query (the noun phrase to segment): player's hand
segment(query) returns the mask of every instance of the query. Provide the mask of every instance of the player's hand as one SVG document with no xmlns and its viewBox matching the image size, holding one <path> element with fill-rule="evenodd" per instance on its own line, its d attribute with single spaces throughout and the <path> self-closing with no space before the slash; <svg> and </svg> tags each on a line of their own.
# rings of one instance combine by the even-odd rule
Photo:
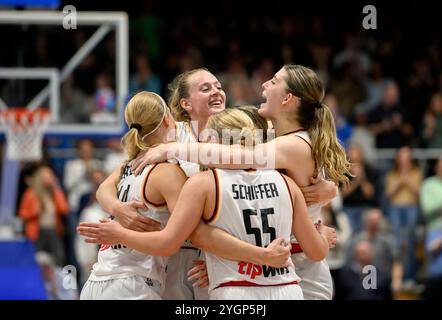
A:
<svg viewBox="0 0 442 320">
<path fill-rule="evenodd" d="M 337 236 L 336 229 L 326 226 L 321 223 L 319 223 L 317 227 L 317 228 L 319 232 L 327 241 L 329 245 L 329 248 L 334 248 L 336 245 L 338 238 L 337 240 Z"/>
<path fill-rule="evenodd" d="M 125 229 L 117 222 L 112 220 L 105 219 L 100 221 L 99 223 L 91 222 L 82 222 L 77 228 L 77 232 L 81 235 L 87 238 L 85 241 L 86 243 L 101 244 L 107 244 L 111 245 L 120 243 L 122 236 L 121 236 Z"/>
<path fill-rule="evenodd" d="M 311 185 L 303 187 L 300 187 L 306 202 L 307 206 L 317 203 L 322 203 L 326 204 L 331 200 L 337 195 L 337 186 L 333 181 L 329 181 L 321 178 L 315 177 L 310 178 Z"/>
<path fill-rule="evenodd" d="M 262 264 L 277 268 L 286 267 L 289 265 L 291 259 L 290 256 L 291 244 L 286 242 L 283 238 L 277 238 L 269 244 L 267 248 L 265 248 L 265 255 L 264 253 Z"/>
<path fill-rule="evenodd" d="M 167 148 L 165 144 L 160 144 L 152 148 L 149 148 L 145 153 L 141 153 L 133 162 L 131 166 L 132 171 L 135 175 L 139 175 L 144 168 L 146 166 L 149 164 L 163 162 L 167 161 Z"/>
<path fill-rule="evenodd" d="M 202 260 L 193 260 L 194 267 L 190 269 L 188 273 L 187 272 L 188 280 L 189 281 L 195 281 L 192 286 L 196 287 L 203 288 L 209 285 L 209 282 L 207 269 L 206 262 Z"/>
<path fill-rule="evenodd" d="M 143 202 L 135 201 L 124 202 L 118 201 L 117 205 L 114 206 L 112 210 L 112 215 L 116 217 L 119 223 L 124 227 L 131 230 L 141 232 L 160 231 L 160 224 L 159 222 L 149 218 L 141 216 L 138 212 L 138 209 L 147 210 L 146 206 Z"/>
</svg>

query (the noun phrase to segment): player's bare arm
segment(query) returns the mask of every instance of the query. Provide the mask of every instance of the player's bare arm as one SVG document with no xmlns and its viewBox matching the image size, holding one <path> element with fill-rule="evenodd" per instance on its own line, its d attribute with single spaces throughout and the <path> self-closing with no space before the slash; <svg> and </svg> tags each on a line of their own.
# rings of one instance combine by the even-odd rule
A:
<svg viewBox="0 0 442 320">
<path fill-rule="evenodd" d="M 121 169 L 121 165 L 113 171 L 99 187 L 96 193 L 97 200 L 101 207 L 108 213 L 117 218 L 118 222 L 124 227 L 136 231 L 155 231 L 159 230 L 159 223 L 151 219 L 142 216 L 138 214 L 138 209 L 146 209 L 145 204 L 138 201 L 123 202 L 118 199 L 117 194 L 117 186 Z"/>
<path fill-rule="evenodd" d="M 289 177 L 285 176 L 287 182 L 290 190 L 293 202 L 293 218 L 292 231 L 307 257 L 315 261 L 321 261 L 327 256 L 329 249 L 329 242 L 317 231 L 308 214 L 307 209 L 302 193 L 297 185 Z"/>
</svg>

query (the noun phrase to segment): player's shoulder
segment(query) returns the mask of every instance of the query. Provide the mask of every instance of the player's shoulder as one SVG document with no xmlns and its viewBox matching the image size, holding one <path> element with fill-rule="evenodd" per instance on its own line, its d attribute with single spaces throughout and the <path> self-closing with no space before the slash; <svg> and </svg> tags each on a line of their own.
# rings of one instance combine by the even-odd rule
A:
<svg viewBox="0 0 442 320">
<path fill-rule="evenodd" d="M 289 151 L 299 152 L 300 151 L 310 151 L 311 149 L 311 142 L 308 140 L 300 136 L 294 134 L 282 136 L 275 138 L 276 143 L 277 142 L 278 146 L 283 148 Z"/>
<path fill-rule="evenodd" d="M 214 184 L 215 180 L 214 179 L 214 175 L 212 170 L 209 170 L 205 171 L 199 172 L 189 177 L 186 183 L 186 187 L 194 189 L 197 192 L 206 192 L 212 188 Z"/>
<path fill-rule="evenodd" d="M 160 163 L 154 164 L 151 170 L 150 176 L 155 179 L 156 178 L 164 179 L 178 177 L 185 177 L 185 174 L 181 167 L 178 164 L 166 162 L 164 162 Z M 164 181 L 162 182 L 166 181 L 168 180 L 162 180 Z"/>
<path fill-rule="evenodd" d="M 292 135 L 287 136 L 281 136 L 274 139 L 275 143 L 275 154 L 281 159 L 285 159 L 285 163 L 284 161 L 282 165 L 291 167 L 293 164 L 293 159 L 296 159 L 298 167 L 303 167 L 312 161 L 312 150 L 309 144 L 304 140 L 296 136 Z"/>
<path fill-rule="evenodd" d="M 195 183 L 207 183 L 213 180 L 213 176 L 214 176 L 213 170 L 209 170 L 199 172 L 191 176 L 189 179 L 190 180 Z"/>
</svg>

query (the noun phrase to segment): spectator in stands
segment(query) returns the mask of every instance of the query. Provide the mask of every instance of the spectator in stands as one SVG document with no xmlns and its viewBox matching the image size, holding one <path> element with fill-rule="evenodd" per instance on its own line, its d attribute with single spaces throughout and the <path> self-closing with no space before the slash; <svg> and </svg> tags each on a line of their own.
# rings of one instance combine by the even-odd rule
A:
<svg viewBox="0 0 442 320">
<path fill-rule="evenodd" d="M 21 172 L 20 172 L 18 188 L 17 197 L 16 208 L 19 208 L 20 203 L 25 191 L 32 186 L 33 177 L 36 171 L 41 167 L 42 163 L 38 162 L 27 162 L 22 165 Z"/>
<path fill-rule="evenodd" d="M 98 222 L 102 219 L 107 218 L 108 214 L 101 208 L 96 199 L 95 194 L 99 186 L 106 178 L 108 174 L 101 170 L 93 170 L 91 173 L 91 178 L 93 186 L 91 193 L 84 195 L 81 202 L 86 202 L 84 206 L 81 206 L 79 216 L 79 223 L 89 221 Z M 97 261 L 97 255 L 99 247 L 85 243 L 85 239 L 83 236 L 77 235 L 75 242 L 75 247 L 76 257 L 80 267 L 81 285 L 87 280 L 92 269 L 93 264 Z"/>
<path fill-rule="evenodd" d="M 147 91 L 154 92 L 158 94 L 162 94 L 162 86 L 161 79 L 153 72 L 149 61 L 146 55 L 142 54 L 138 54 L 135 58 L 135 72 L 130 79 L 129 90 L 131 94 L 135 94 L 141 91 Z"/>
<path fill-rule="evenodd" d="M 386 87 L 390 80 L 384 78 L 382 67 L 379 62 L 375 61 L 371 65 L 370 77 L 365 81 L 366 90 L 367 94 L 367 99 L 355 106 L 355 111 L 361 113 L 359 112 L 370 113 L 375 108 L 379 106 L 382 102 L 383 97 Z"/>
<path fill-rule="evenodd" d="M 32 177 L 29 188 L 27 188 L 19 205 L 19 216 L 25 221 L 25 233 L 28 238 L 33 241 L 37 251 L 41 250 L 49 253 L 53 255 L 58 266 L 64 266 L 64 252 L 62 238 L 64 230 L 60 217 L 69 213 L 69 207 L 64 193 L 60 186 L 59 182 L 51 169 L 47 166 L 43 165 L 36 171 Z"/>
<path fill-rule="evenodd" d="M 327 94 L 324 99 L 324 103 L 329 107 L 332 112 L 334 116 L 337 136 L 339 140 L 346 150 L 348 150 L 349 144 L 349 139 L 352 133 L 352 126 L 347 120 L 341 112 L 339 106 L 339 102 L 334 94 Z"/>
<path fill-rule="evenodd" d="M 73 124 L 78 123 L 88 123 L 90 119 L 90 111 L 88 107 L 84 93 L 74 86 L 73 76 L 69 76 L 62 84 L 60 94 L 61 94 L 60 105 L 60 122 L 65 123 Z"/>
<path fill-rule="evenodd" d="M 355 176 L 350 179 L 350 183 L 346 186 L 343 187 L 342 191 L 344 210 L 350 220 L 353 233 L 358 233 L 361 229 L 361 219 L 363 211 L 376 205 L 376 176 L 374 170 L 368 165 L 365 162 L 364 156 L 360 147 L 353 144 L 348 148 L 348 156 L 351 163 L 352 162 L 351 173 Z"/>
<path fill-rule="evenodd" d="M 440 300 L 442 297 L 442 157 L 440 157 L 437 162 L 435 170 L 436 171 L 436 175 L 424 180 L 420 193 L 420 198 L 421 206 L 427 228 L 426 250 L 428 259 L 427 274 L 427 280 L 423 294 L 423 298 L 428 299 Z"/>
<path fill-rule="evenodd" d="M 422 125 L 421 140 L 423 146 L 429 148 L 442 148 L 442 93 L 436 93 L 431 96 L 430 104 L 425 114 Z"/>
<path fill-rule="evenodd" d="M 389 284 L 388 288 L 390 293 L 389 295 L 391 298 L 391 291 L 395 294 L 399 293 L 402 287 L 403 268 L 399 252 L 394 243 L 394 237 L 386 228 L 382 212 L 376 208 L 368 209 L 364 214 L 364 223 L 365 229 L 361 232 L 353 237 L 349 246 L 348 257 L 350 264 L 348 267 L 351 267 L 351 259 L 353 252 L 354 254 L 356 244 L 362 241 L 367 241 L 372 245 L 373 251 L 373 255 L 372 264 L 378 268 L 378 274 L 387 279 Z"/>
<path fill-rule="evenodd" d="M 346 61 L 336 70 L 335 77 L 333 77 L 330 86 L 330 91 L 334 93 L 339 101 L 342 114 L 347 118 L 351 116 L 355 107 L 357 103 L 362 101 L 366 98 L 365 88 L 359 80 L 355 78 L 354 74 L 355 64 L 351 61 Z"/>
<path fill-rule="evenodd" d="M 442 229 L 442 219 L 439 218 L 442 213 L 442 157 L 439 157 L 435 170 L 437 174 L 424 180 L 422 187 L 420 191 L 420 203 L 421 207 L 425 220 L 427 229 L 429 233 L 435 230 Z"/>
<path fill-rule="evenodd" d="M 383 95 L 382 103 L 371 112 L 369 121 L 371 129 L 376 138 L 376 148 L 397 148 L 404 144 L 406 138 L 404 133 L 409 134 L 406 127 L 402 108 L 400 104 L 399 88 L 395 82 L 391 82 L 386 85 Z"/>
<path fill-rule="evenodd" d="M 112 138 L 106 141 L 106 145 L 109 151 L 105 157 L 103 163 L 104 172 L 105 170 L 109 176 L 117 166 L 118 167 L 125 160 L 126 156 L 123 149 L 121 141 L 119 138 Z"/>
<path fill-rule="evenodd" d="M 403 90 L 404 94 L 404 111 L 408 114 L 410 121 L 414 128 L 419 128 L 425 112 L 425 107 L 428 103 L 432 93 L 434 90 L 434 86 L 435 82 L 432 73 L 431 67 L 426 58 L 420 57 L 413 62 L 408 62 L 414 66 L 412 72 L 409 76 Z"/>
<path fill-rule="evenodd" d="M 355 110 L 354 119 L 354 123 L 352 129 L 352 134 L 348 143 L 358 145 L 361 149 L 364 155 L 366 162 L 372 166 L 376 165 L 377 156 L 376 149 L 375 136 L 371 131 L 368 126 L 368 122 L 369 118 L 368 114 L 362 110 Z"/>
<path fill-rule="evenodd" d="M 388 272 L 381 264 L 380 266 L 376 264 L 376 254 L 374 246 L 369 240 L 359 240 L 352 249 L 352 258 L 348 265 L 344 268 L 343 273 L 345 276 L 341 279 L 342 294 L 343 299 L 348 300 L 388 300 L 392 298 L 388 276 Z"/>
<path fill-rule="evenodd" d="M 95 83 L 96 90 L 93 99 L 93 103 L 92 112 L 90 116 L 91 123 L 101 123 L 99 124 L 108 123 L 116 123 L 117 119 L 116 106 L 116 99 L 115 92 L 112 86 L 110 74 L 109 76 L 107 73 L 101 73 L 97 75 Z"/>
<path fill-rule="evenodd" d="M 366 51 L 361 48 L 361 42 L 356 35 L 348 32 L 344 35 L 345 47 L 342 51 L 338 52 L 334 58 L 333 63 L 334 67 L 337 69 L 344 65 L 344 64 L 349 63 L 352 65 L 351 71 L 353 76 L 359 76 L 369 71 L 371 65 L 371 61 L 369 56 Z"/>
<path fill-rule="evenodd" d="M 415 252 L 416 240 L 415 231 L 419 214 L 418 207 L 418 198 L 420 189 L 422 182 L 422 173 L 420 169 L 412 159 L 411 149 L 407 146 L 400 148 L 396 157 L 394 167 L 388 172 L 385 187 L 385 192 L 389 201 L 389 216 L 398 248 L 404 260 L 405 271 L 404 280 L 411 280 L 415 278 L 416 264 Z"/>
<path fill-rule="evenodd" d="M 428 271 L 428 277 L 425 290 L 423 293 L 423 298 L 438 301 L 442 300 L 442 227 L 434 228 L 429 230 L 426 241 L 426 250 L 428 254 L 429 258 Z M 442 224 L 442 214 L 438 219 L 441 226 Z"/>
<path fill-rule="evenodd" d="M 92 170 L 101 167 L 101 162 L 94 158 L 94 146 L 92 141 L 87 139 L 79 140 L 78 147 L 78 158 L 69 160 L 66 162 L 64 172 L 64 186 L 67 191 L 69 201 L 69 205 L 72 212 L 76 212 L 78 209 L 80 197 L 85 193 L 89 193 L 91 190 L 90 174 Z"/>
</svg>

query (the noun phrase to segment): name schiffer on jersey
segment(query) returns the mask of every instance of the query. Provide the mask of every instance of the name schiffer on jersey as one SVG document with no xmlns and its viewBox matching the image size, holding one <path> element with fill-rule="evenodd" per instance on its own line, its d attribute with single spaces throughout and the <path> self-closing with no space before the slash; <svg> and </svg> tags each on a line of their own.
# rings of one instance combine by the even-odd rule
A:
<svg viewBox="0 0 442 320">
<path fill-rule="evenodd" d="M 241 170 L 225 170 L 215 169 L 213 171 L 216 187 L 216 203 L 214 212 L 211 218 L 205 222 L 221 229 L 242 240 L 264 248 L 278 237 L 283 237 L 288 243 L 291 234 L 293 213 L 291 196 L 285 181 L 281 174 L 274 170 L 247 171 Z M 292 263 L 288 267 L 278 268 L 245 262 L 232 261 L 207 253 L 207 261 L 211 290 L 222 284 L 238 281 L 246 281 L 258 285 L 276 285 L 288 283 L 299 280 Z"/>
</svg>

